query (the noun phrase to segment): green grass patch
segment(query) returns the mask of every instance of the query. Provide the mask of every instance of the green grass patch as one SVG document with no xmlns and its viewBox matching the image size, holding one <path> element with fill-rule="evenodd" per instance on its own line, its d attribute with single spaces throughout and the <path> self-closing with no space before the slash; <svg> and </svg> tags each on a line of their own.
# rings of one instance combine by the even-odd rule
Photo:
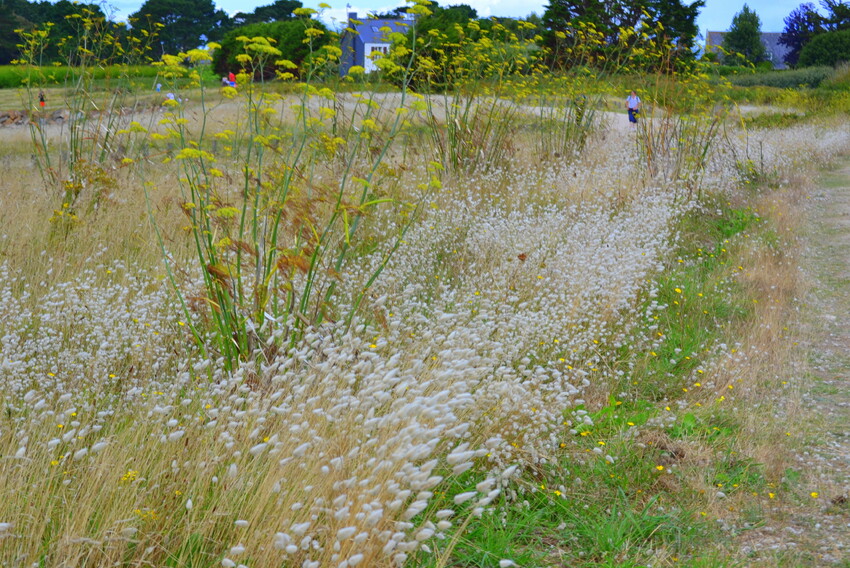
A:
<svg viewBox="0 0 850 568">
<path fill-rule="evenodd" d="M 773 113 L 767 112 L 767 113 L 744 117 L 744 122 L 747 128 L 787 128 L 804 122 L 809 119 L 808 115 L 794 112 L 787 112 Z"/>
<path fill-rule="evenodd" d="M 613 500 L 597 500 L 579 509 L 572 507 L 564 500 L 556 501 L 564 526 L 560 544 L 562 549 L 572 556 L 570 566 L 641 566 L 657 557 L 660 550 L 663 555 L 675 555 L 685 553 L 699 531 L 682 512 L 662 507 L 656 497 L 644 504 L 631 499 L 621 493 Z"/>
<path fill-rule="evenodd" d="M 588 411 L 581 406 L 567 414 L 567 419 L 587 411 L 593 423 L 573 426 L 574 435 L 565 437 L 565 459 L 550 471 L 536 493 L 549 500 L 562 524 L 560 553 L 570 566 L 637 566 L 662 558 L 696 558 L 716 536 L 714 525 L 697 511 L 706 498 L 688 480 L 698 480 L 728 495 L 765 494 L 770 488 L 763 465 L 734 451 L 741 424 L 720 403 L 682 412 L 669 401 L 685 401 L 701 388 L 702 369 L 716 353 L 716 344 L 729 341 L 753 316 L 752 299 L 738 279 L 740 242 L 769 232 L 757 211 L 716 200 L 684 216 L 679 227 L 682 246 L 671 255 L 668 268 L 656 277 L 654 298 L 647 298 L 647 325 L 640 333 L 649 334 L 623 349 L 621 355 L 640 358 L 634 370 L 626 377 L 604 407 Z M 716 458 L 696 469 L 687 456 L 702 447 Z M 748 522 L 758 523 L 763 515 L 757 503 L 742 510 Z M 634 345 L 652 345 L 645 353 L 635 353 Z"/>
<path fill-rule="evenodd" d="M 677 475 L 670 469 L 678 458 L 672 450 L 660 444 L 635 444 L 628 432 L 644 425 L 659 414 L 655 406 L 647 402 L 622 401 L 612 398 L 607 406 L 590 414 L 595 425 L 576 427 L 573 432 L 565 432 L 560 455 L 548 465 L 526 471 L 514 488 L 500 496 L 490 511 L 465 523 L 468 512 L 459 512 L 452 520 L 456 527 L 466 524 L 460 538 L 453 542 L 451 533 L 431 552 L 419 552 L 412 566 L 432 566 L 497 567 L 502 559 L 512 560 L 519 566 L 565 565 L 579 567 L 602 566 L 641 566 L 660 558 L 695 556 L 702 538 L 713 526 L 681 502 L 688 502 L 669 490 Z M 453 498 L 484 479 L 480 473 L 462 475 L 438 493 L 430 506 L 431 514 L 440 509 L 453 507 Z M 585 410 L 579 406 L 569 415 L 584 414 Z M 606 459 L 603 454 L 610 452 L 616 459 Z"/>
<path fill-rule="evenodd" d="M 520 565 L 546 565 L 540 558 L 524 556 L 530 550 L 545 550 L 562 564 L 572 566 L 642 566 L 649 562 L 700 559 L 707 545 L 718 538 L 713 521 L 699 512 L 706 497 L 686 480 L 697 480 L 729 495 L 761 494 L 770 488 L 762 465 L 733 451 L 741 426 L 720 404 L 678 413 L 669 400 L 687 400 L 689 390 L 699 390 L 701 369 L 716 352 L 716 344 L 728 340 L 753 316 L 752 299 L 738 280 L 740 242 L 766 231 L 758 211 L 715 200 L 683 217 L 679 228 L 682 246 L 671 255 L 668 268 L 656 277 L 654 297 L 646 300 L 647 319 L 641 336 L 621 349 L 620 357 L 637 359 L 634 370 L 626 375 L 602 408 L 574 407 L 565 412 L 560 456 L 546 466 L 524 474 L 516 500 L 503 500 L 492 518 L 458 544 L 447 566 L 497 566 L 499 557 L 513 559 Z M 687 455 L 696 448 L 708 448 L 715 459 L 695 470 Z M 760 522 L 762 514 L 757 504 L 742 511 L 752 523 Z M 725 566 L 720 558 L 704 565 Z M 652 345 L 645 353 L 634 345 Z"/>
<path fill-rule="evenodd" d="M 647 329 L 640 331 L 650 335 L 645 339 L 651 347 L 633 374 L 641 379 L 623 387 L 631 389 L 637 400 L 661 400 L 680 397 L 689 388 L 693 388 L 692 378 L 703 373 L 702 365 L 712 354 L 712 349 L 730 329 L 749 318 L 752 312 L 752 302 L 734 275 L 739 270 L 729 252 L 731 239 L 747 230 L 760 221 L 758 214 L 750 209 L 736 209 L 727 205 L 716 204 L 688 214 L 682 221 L 680 229 L 687 244 L 674 255 L 671 267 L 656 279 L 657 297 L 647 300 Z"/>
<path fill-rule="evenodd" d="M 94 82 L 95 88 L 114 88 L 119 81 L 127 81 L 152 89 L 161 73 L 163 68 L 150 65 L 134 65 L 130 66 L 118 65 L 86 68 L 84 71 L 77 67 L 59 66 L 30 67 L 15 65 L 0 66 L 0 89 L 10 89 L 22 87 L 28 84 L 40 87 L 61 86 L 75 83 L 85 71 Z M 202 66 L 198 69 L 205 84 L 215 87 L 219 85 L 220 78 L 215 74 L 210 66 Z M 178 88 L 181 84 L 189 85 L 189 79 L 177 79 Z M 171 81 L 160 80 L 164 89 L 167 82 L 171 85 Z"/>
<path fill-rule="evenodd" d="M 729 81 L 735 86 L 764 86 L 784 89 L 815 88 L 835 75 L 835 69 L 830 66 L 816 66 L 797 69 L 779 70 L 751 73 L 741 73 L 728 76 Z"/>
<path fill-rule="evenodd" d="M 7 65 L 0 67 L 0 88 L 17 88 L 29 84 L 42 86 L 61 85 L 74 82 L 80 78 L 80 69 L 64 66 L 48 66 L 37 68 L 30 68 L 23 66 Z M 131 77 L 135 79 L 140 79 L 144 78 L 152 80 L 158 76 L 160 69 L 152 66 L 110 66 L 108 67 L 95 67 L 86 70 L 95 81 L 105 81 L 112 80 L 122 77 Z"/>
<path fill-rule="evenodd" d="M 489 568 L 499 568 L 500 561 L 506 559 L 513 560 L 517 566 L 533 566 L 544 565 L 541 549 L 541 527 L 545 525 L 542 511 L 524 507 L 511 507 L 509 520 L 498 511 L 489 512 L 474 520 L 467 525 L 462 537 L 455 543 L 449 554 L 450 562 L 446 564 L 439 563 L 446 551 L 441 547 L 437 547 L 436 553 L 423 551 L 411 562 L 412 566 L 427 568 L 438 566 L 455 566 Z"/>
<path fill-rule="evenodd" d="M 729 439 L 736 435 L 739 430 L 738 425 L 719 415 L 707 418 L 698 416 L 690 412 L 683 415 L 677 422 L 670 431 L 671 438 L 675 439 L 698 440 L 704 441 L 710 443 L 720 440 Z"/>
<path fill-rule="evenodd" d="M 511 559 L 520 566 L 530 566 L 541 565 L 542 553 L 541 538 L 547 525 L 546 510 L 528 506 L 523 502 L 509 501 L 502 495 L 492 504 L 490 509 L 480 516 L 474 516 L 472 510 L 479 496 L 459 506 L 453 502 L 457 495 L 473 490 L 486 477 L 481 471 L 486 468 L 475 468 L 458 476 L 451 475 L 450 469 L 434 472 L 448 478 L 436 491 L 426 511 L 420 514 L 436 523 L 440 520 L 436 515 L 437 511 L 451 509 L 457 514 L 441 519 L 452 523 L 452 527 L 445 531 L 446 538 L 433 541 L 428 550 L 420 550 L 408 560 L 408 565 L 425 568 L 437 566 L 461 566 L 498 568 L 500 560 Z"/>
<path fill-rule="evenodd" d="M 751 459 L 728 453 L 714 465 L 712 484 L 727 495 L 740 491 L 764 492 L 767 484 L 763 466 Z"/>
<path fill-rule="evenodd" d="M 211 542 L 206 539 L 199 533 L 192 533 L 182 542 L 177 550 L 168 557 L 165 566 L 168 568 L 178 568 L 184 566 L 214 566 L 218 564 L 216 554 L 216 543 Z"/>
</svg>

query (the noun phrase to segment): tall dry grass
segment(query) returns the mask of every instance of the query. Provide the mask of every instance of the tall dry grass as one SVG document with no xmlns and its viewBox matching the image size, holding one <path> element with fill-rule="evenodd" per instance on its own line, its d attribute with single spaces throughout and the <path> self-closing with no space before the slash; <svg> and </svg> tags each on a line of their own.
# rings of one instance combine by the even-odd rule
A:
<svg viewBox="0 0 850 568">
<path fill-rule="evenodd" d="M 302 339 L 227 372 L 220 352 L 203 357 L 187 328 L 211 313 L 200 266 L 193 265 L 191 234 L 179 188 L 184 175 L 168 141 L 140 147 L 132 166 L 119 154 L 101 164 L 111 183 L 83 188 L 73 223 L 61 218 L 62 200 L 42 183 L 25 151 L 10 152 L 2 208 L 2 394 L 5 410 L 0 428 L 0 473 L 7 498 L 0 502 L 1 562 L 57 565 L 205 565 L 390 566 L 453 542 L 453 530 L 486 514 L 523 469 L 543 466 L 591 420 L 585 409 L 603 406 L 636 364 L 620 357 L 635 331 L 646 328 L 644 302 L 677 240 L 676 225 L 696 203 L 672 168 L 648 175 L 639 151 L 623 152 L 622 134 L 600 129 L 570 161 L 539 155 L 535 130 L 517 128 L 503 159 L 487 168 L 435 170 L 425 117 L 392 141 L 373 181 L 376 193 L 397 199 L 424 198 L 422 210 L 390 258 L 384 245 L 401 223 L 391 211 L 369 211 L 337 278 L 339 311 L 352 307 L 365 279 L 383 266 L 349 325 L 330 319 L 306 330 Z M 764 428 L 765 413 L 750 409 L 775 393 L 776 381 L 766 371 L 786 359 L 775 346 L 787 314 L 770 306 L 786 306 L 797 289 L 791 248 L 767 255 L 755 249 L 746 270 L 728 269 L 757 300 L 755 327 L 743 331 L 735 353 L 718 349 L 705 378 L 705 407 L 724 394 L 743 419 L 739 451 L 763 460 L 773 476 L 782 462 L 767 453 L 779 422 Z M 779 179 L 848 145 L 846 129 L 808 127 L 765 137 L 766 165 Z M 712 152 L 699 179 L 701 191 L 733 196 L 740 183 L 740 150 Z M 241 107 L 228 101 L 204 114 L 191 96 L 180 117 L 186 131 L 238 129 Z M 239 204 L 239 153 L 217 146 L 222 198 Z M 315 160 L 307 189 L 334 184 L 344 163 L 330 151 L 324 161 Z M 330 103 L 351 128 L 363 131 L 363 108 L 335 95 Z M 397 115 L 394 96 L 372 98 L 376 125 Z M 190 308 L 181 313 L 175 291 L 167 282 L 162 249 Z M 128 117 L 165 136 L 159 112 Z M 297 123 L 291 98 L 276 102 L 286 129 Z M 694 449 L 693 455 L 711 459 L 708 446 Z M 288 332 L 269 323 L 272 339 Z"/>
<path fill-rule="evenodd" d="M 522 151 L 504 166 L 469 178 L 445 175 L 427 210 L 375 287 L 368 308 L 347 334 L 327 326 L 261 367 L 248 364 L 229 377 L 216 360 L 199 358 L 164 280 L 162 261 L 151 223 L 161 229 L 172 262 L 186 264 L 190 249 L 176 187 L 178 168 L 158 163 L 170 152 L 166 146 L 132 169 L 117 155 L 106 167 L 113 181 L 94 207 L 78 206 L 77 220 L 56 230 L 61 201 L 43 184 L 25 152 L 8 159 L 17 176 L 4 195 L 5 256 L 3 276 L 7 417 L 4 483 L 14 497 L 3 504 L 3 561 L 86 564 L 161 562 L 218 562 L 224 557 L 264 564 L 283 561 L 379 565 L 399 562 L 471 515 L 480 515 L 512 475 L 501 472 L 514 461 L 506 436 L 528 456 L 536 454 L 536 413 L 559 425 L 561 408 L 578 389 L 569 378 L 524 363 L 526 347 L 538 347 L 522 330 L 533 322 L 525 311 L 530 300 L 542 314 L 566 293 L 553 283 L 570 277 L 571 255 L 557 252 L 561 242 L 601 262 L 617 244 L 593 242 L 581 227 L 614 226 L 650 207 L 661 229 L 671 213 L 659 194 L 643 205 L 636 197 L 650 194 L 629 179 L 627 166 L 611 168 L 604 188 L 588 193 L 589 171 L 576 164 L 526 165 Z M 608 324 L 600 320 L 569 341 L 561 328 L 564 316 L 581 316 L 583 296 L 607 298 L 603 317 L 615 326 L 619 315 L 607 305 L 627 303 L 647 266 L 625 279 L 629 287 L 599 288 L 592 279 L 605 278 L 611 257 L 569 301 L 534 336 L 578 346 L 590 335 L 602 337 Z M 394 155 L 386 178 L 395 193 L 430 180 L 427 164 L 404 162 Z M 455 478 L 469 484 L 450 510 L 434 511 L 429 504 L 442 485 Z M 658 235 L 622 236 L 624 242 L 655 255 L 662 242 Z M 342 282 L 381 258 L 367 249 L 344 270 Z M 182 272 L 186 297 L 203 303 L 197 271 Z M 362 243 L 381 236 L 386 219 L 375 216 Z M 617 194 L 622 211 L 612 220 L 604 213 L 608 197 Z M 231 119 L 223 111 L 210 127 L 228 129 Z M 455 305 L 464 294 L 481 299 L 480 305 Z M 84 187 L 79 204 L 92 203 L 94 187 Z M 188 128 L 201 115 L 188 106 Z M 480 472 L 471 478 L 460 475 L 471 467 Z M 543 279 L 551 298 L 541 297 Z M 494 310 L 492 323 L 480 316 Z M 458 249 L 444 250 L 453 239 Z"/>
</svg>

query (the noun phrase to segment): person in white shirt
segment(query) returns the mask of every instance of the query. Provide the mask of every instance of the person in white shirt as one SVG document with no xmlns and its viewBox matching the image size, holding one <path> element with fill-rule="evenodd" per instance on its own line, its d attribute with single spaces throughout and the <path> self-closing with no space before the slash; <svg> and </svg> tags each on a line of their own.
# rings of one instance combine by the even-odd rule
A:
<svg viewBox="0 0 850 568">
<path fill-rule="evenodd" d="M 626 106 L 628 113 L 629 122 L 633 124 L 637 124 L 637 115 L 639 112 L 641 104 L 641 101 L 634 90 L 632 90 L 626 100 Z"/>
</svg>

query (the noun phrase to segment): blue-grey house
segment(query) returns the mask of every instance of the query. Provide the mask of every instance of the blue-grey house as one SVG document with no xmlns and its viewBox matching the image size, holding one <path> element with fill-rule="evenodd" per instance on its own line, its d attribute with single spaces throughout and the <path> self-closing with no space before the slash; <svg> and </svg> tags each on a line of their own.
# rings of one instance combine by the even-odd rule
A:
<svg viewBox="0 0 850 568">
<path fill-rule="evenodd" d="M 341 37 L 341 45 L 342 53 L 340 69 L 340 75 L 344 77 L 353 66 L 362 66 L 367 73 L 377 70 L 373 60 L 389 52 L 390 45 L 389 34 L 396 32 L 406 34 L 414 22 L 413 20 L 392 19 L 371 19 L 357 20 L 357 12 L 349 12 L 348 17 L 348 24 Z"/>
<path fill-rule="evenodd" d="M 765 47 L 768 59 L 773 65 L 774 69 L 787 69 L 784 58 L 790 48 L 778 42 L 782 34 L 781 32 L 761 32 L 761 39 L 762 43 Z M 706 38 L 705 52 L 717 52 L 719 47 L 723 44 L 724 37 L 727 32 L 707 31 Z"/>
</svg>

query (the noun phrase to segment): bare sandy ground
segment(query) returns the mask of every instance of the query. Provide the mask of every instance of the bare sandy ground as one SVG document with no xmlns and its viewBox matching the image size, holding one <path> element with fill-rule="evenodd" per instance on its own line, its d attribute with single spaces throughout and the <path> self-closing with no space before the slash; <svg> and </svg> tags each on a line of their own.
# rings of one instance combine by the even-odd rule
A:
<svg viewBox="0 0 850 568">
<path fill-rule="evenodd" d="M 786 471 L 784 492 L 789 493 L 776 508 L 766 510 L 762 523 L 744 531 L 736 540 L 744 565 L 769 567 L 850 566 L 850 162 L 842 167 L 823 176 L 817 187 L 807 199 L 807 221 L 803 270 L 809 280 L 810 292 L 801 304 L 800 328 L 796 337 L 801 348 L 801 363 L 804 412 L 800 418 L 803 424 L 788 424 L 789 431 L 809 430 L 810 438 L 796 456 L 796 462 Z"/>
</svg>

